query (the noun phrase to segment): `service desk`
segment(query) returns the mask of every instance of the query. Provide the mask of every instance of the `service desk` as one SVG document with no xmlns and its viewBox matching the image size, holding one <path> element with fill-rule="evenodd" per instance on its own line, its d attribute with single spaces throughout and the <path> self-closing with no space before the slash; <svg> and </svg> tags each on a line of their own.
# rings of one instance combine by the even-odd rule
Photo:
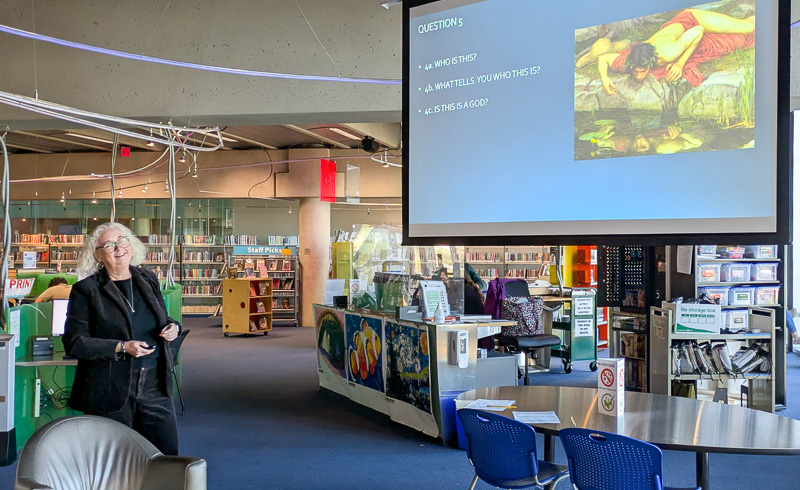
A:
<svg viewBox="0 0 800 490">
<path fill-rule="evenodd" d="M 514 386 L 517 379 L 516 356 L 499 354 L 479 359 L 477 353 L 478 336 L 492 335 L 503 326 L 515 325 L 507 321 L 485 321 L 469 323 L 434 324 L 399 320 L 393 316 L 373 312 L 345 309 L 315 304 L 316 345 L 320 386 L 387 415 L 393 420 L 440 439 L 447 445 L 457 445 L 454 398 L 465 391 L 491 386 Z M 466 332 L 467 363 L 451 364 L 448 359 L 450 332 L 459 330 Z"/>
</svg>

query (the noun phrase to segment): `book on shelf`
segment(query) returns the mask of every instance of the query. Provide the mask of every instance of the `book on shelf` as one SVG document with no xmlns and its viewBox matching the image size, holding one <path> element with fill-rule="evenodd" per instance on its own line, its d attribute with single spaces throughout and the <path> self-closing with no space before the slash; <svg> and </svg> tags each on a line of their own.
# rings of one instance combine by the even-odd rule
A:
<svg viewBox="0 0 800 490">
<path fill-rule="evenodd" d="M 259 300 L 259 301 L 256 302 L 256 309 L 258 313 L 265 313 L 266 311 L 265 305 L 264 302 Z"/>
<path fill-rule="evenodd" d="M 263 330 L 267 330 L 269 327 L 268 321 L 266 317 L 263 317 L 259 318 L 259 329 Z"/>
<path fill-rule="evenodd" d="M 277 298 L 273 298 L 272 301 L 272 307 L 273 309 L 277 309 Z"/>
<path fill-rule="evenodd" d="M 283 282 L 282 287 L 281 289 L 288 290 L 292 290 L 294 285 L 294 278 L 290 278 L 281 280 Z"/>
<path fill-rule="evenodd" d="M 257 295 L 254 284 L 252 282 L 249 286 L 249 293 L 251 297 L 253 297 L 257 296 Z"/>
<path fill-rule="evenodd" d="M 288 298 L 284 298 L 283 300 L 282 298 L 281 308 L 284 309 L 289 309 L 291 308 L 289 299 Z"/>
<path fill-rule="evenodd" d="M 278 260 L 268 260 L 267 262 L 267 266 L 269 271 L 275 271 L 277 270 Z"/>
<path fill-rule="evenodd" d="M 250 319 L 249 322 L 249 329 L 252 333 L 253 332 L 257 330 L 257 327 L 255 321 L 252 319 Z"/>
<path fill-rule="evenodd" d="M 268 287 L 266 282 L 260 282 L 258 283 L 259 287 L 259 292 L 261 296 L 267 296 L 269 293 Z"/>
<path fill-rule="evenodd" d="M 282 270 L 285 271 L 291 271 L 292 269 L 292 265 L 291 260 L 285 259 L 282 264 Z"/>
<path fill-rule="evenodd" d="M 261 277 L 266 278 L 268 275 L 266 264 L 262 262 L 258 262 L 258 268 L 261 275 Z"/>
<path fill-rule="evenodd" d="M 246 267 L 245 270 L 245 277 L 251 278 L 254 277 L 254 271 L 252 267 Z"/>
</svg>

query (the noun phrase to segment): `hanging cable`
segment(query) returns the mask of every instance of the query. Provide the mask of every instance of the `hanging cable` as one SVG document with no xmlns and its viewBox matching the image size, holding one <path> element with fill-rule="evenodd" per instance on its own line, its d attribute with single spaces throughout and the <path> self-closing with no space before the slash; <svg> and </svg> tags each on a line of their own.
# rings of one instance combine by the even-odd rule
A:
<svg viewBox="0 0 800 490">
<path fill-rule="evenodd" d="M 110 221 L 115 223 L 116 213 L 116 196 L 115 173 L 115 169 L 117 150 L 119 135 L 115 134 L 112 151 L 111 162 L 110 187 L 111 195 L 111 212 Z"/>
<path fill-rule="evenodd" d="M 168 146 L 176 146 L 191 150 L 210 152 L 218 149 L 224 145 L 219 128 L 199 128 L 179 127 L 168 124 L 155 123 L 93 113 L 54 103 L 6 92 L 0 91 L 0 103 L 70 122 L 146 141 L 151 141 Z M 150 135 L 122 129 L 118 126 L 129 126 L 144 130 L 157 129 L 181 135 L 185 134 L 183 141 L 179 138 L 169 138 L 162 136 L 153 140 L 150 139 Z M 211 147 L 193 145 L 188 143 L 188 136 L 193 134 L 210 135 L 216 137 L 216 144 Z M 94 121 L 93 120 L 106 121 L 114 125 Z"/>
<path fill-rule="evenodd" d="M 169 250 L 168 261 L 165 284 L 165 289 L 175 286 L 173 272 L 175 260 L 176 224 L 176 193 L 175 150 L 175 146 L 169 146 L 169 162 L 167 180 L 169 186 L 170 200 L 170 217 L 168 233 L 170 246 Z"/>
<path fill-rule="evenodd" d="M 2 301 L 2 308 L 0 308 L 2 312 L 2 323 L 5 327 L 6 310 L 8 309 L 8 302 L 5 297 L 8 274 L 8 260 L 11 244 L 11 228 L 9 211 L 10 199 L 9 162 L 7 148 L 5 142 L 5 134 L 0 139 L 0 146 L 3 152 L 2 188 L 3 224 L 3 231 L 2 242 L 3 248 L 0 257 L 2 264 L 0 268 L 0 286 L 2 286 L 0 293 L 0 301 Z"/>
<path fill-rule="evenodd" d="M 295 74 L 285 73 L 265 72 L 208 65 L 165 59 L 119 51 L 73 42 L 22 30 L 4 25 L 0 25 L 0 32 L 22 37 L 96 53 L 134 60 L 213 72 L 256 77 L 276 78 L 301 80 L 358 83 L 400 85 L 403 80 L 392 79 L 354 78 Z"/>
</svg>

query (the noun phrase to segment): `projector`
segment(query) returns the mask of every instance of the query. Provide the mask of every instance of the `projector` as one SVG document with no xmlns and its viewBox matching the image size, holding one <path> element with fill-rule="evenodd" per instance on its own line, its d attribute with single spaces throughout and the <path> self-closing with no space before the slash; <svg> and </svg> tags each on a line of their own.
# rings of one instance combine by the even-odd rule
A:
<svg viewBox="0 0 800 490">
<path fill-rule="evenodd" d="M 361 140 L 361 148 L 365 151 L 370 153 L 374 153 L 380 151 L 381 145 L 375 141 L 372 137 L 366 136 Z"/>
</svg>

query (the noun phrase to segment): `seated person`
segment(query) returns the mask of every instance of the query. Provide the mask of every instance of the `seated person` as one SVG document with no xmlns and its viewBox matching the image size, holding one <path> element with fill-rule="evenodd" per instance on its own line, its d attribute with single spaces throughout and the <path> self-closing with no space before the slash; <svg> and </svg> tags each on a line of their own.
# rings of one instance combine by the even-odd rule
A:
<svg viewBox="0 0 800 490">
<path fill-rule="evenodd" d="M 484 299 L 479 286 L 475 281 L 473 276 L 468 273 L 472 269 L 470 265 L 465 263 L 465 269 L 467 272 L 464 277 L 464 313 L 468 315 L 480 315 L 484 314 L 485 304 Z M 479 281 L 480 277 L 476 275 Z"/>
<path fill-rule="evenodd" d="M 69 299 L 72 286 L 68 285 L 67 280 L 62 277 L 54 277 L 50 281 L 46 290 L 37 297 L 35 301 L 36 303 L 43 302 L 48 302 L 54 299 Z"/>
<path fill-rule="evenodd" d="M 616 53 L 603 54 L 598 57 L 598 70 L 605 92 L 610 95 L 616 94 L 616 89 L 608 75 L 608 71 L 625 72 L 640 82 L 651 72 L 657 79 L 665 79 L 674 83 L 684 77 L 692 86 L 699 86 L 703 79 L 703 74 L 698 70 L 698 65 L 721 57 L 734 51 L 746 49 L 754 45 L 755 18 L 739 19 L 720 13 L 698 9 L 686 9 L 667 22 L 654 34 L 642 43 L 637 43 L 628 48 Z"/>
</svg>

